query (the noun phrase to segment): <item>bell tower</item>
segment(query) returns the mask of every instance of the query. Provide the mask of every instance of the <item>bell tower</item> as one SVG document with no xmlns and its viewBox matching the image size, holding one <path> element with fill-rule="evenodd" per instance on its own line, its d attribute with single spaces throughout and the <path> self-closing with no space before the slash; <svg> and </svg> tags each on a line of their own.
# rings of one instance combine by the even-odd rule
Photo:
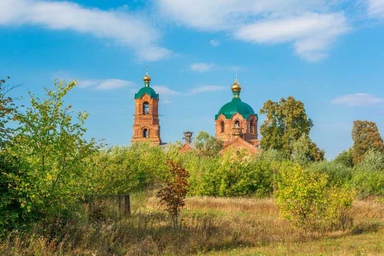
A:
<svg viewBox="0 0 384 256">
<path fill-rule="evenodd" d="M 144 85 L 134 96 L 135 102 L 135 110 L 133 130 L 133 136 L 130 143 L 139 142 L 148 142 L 154 145 L 160 145 L 161 143 L 158 110 L 159 95 L 150 87 L 150 83 L 151 79 L 147 71 L 145 76 L 143 77 Z"/>
</svg>

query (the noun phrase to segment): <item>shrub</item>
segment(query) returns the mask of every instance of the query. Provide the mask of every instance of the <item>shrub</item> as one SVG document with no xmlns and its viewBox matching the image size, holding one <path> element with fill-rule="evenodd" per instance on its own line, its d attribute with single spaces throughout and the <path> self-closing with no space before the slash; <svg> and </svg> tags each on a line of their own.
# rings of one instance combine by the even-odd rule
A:
<svg viewBox="0 0 384 256">
<path fill-rule="evenodd" d="M 376 196 L 383 196 L 384 194 L 384 171 L 373 172 L 361 170 L 355 170 L 351 183 L 353 187 L 358 193 L 359 197 L 363 198 L 371 195 Z"/>
<path fill-rule="evenodd" d="M 328 180 L 328 176 L 324 173 L 320 173 L 310 172 L 297 165 L 286 165 L 281 168 L 278 184 L 278 188 L 275 192 L 275 197 L 281 213 L 284 217 L 290 221 L 292 225 L 309 231 L 311 230 L 322 231 L 334 229 L 345 229 L 347 226 L 348 214 L 348 209 L 352 206 L 352 202 L 354 194 L 347 189 L 327 186 Z"/>
<path fill-rule="evenodd" d="M 349 183 L 352 177 L 352 172 L 353 174 L 352 168 L 348 167 L 343 164 L 339 162 L 333 161 L 327 162 L 329 161 L 322 161 L 324 162 L 319 162 L 311 164 L 309 167 L 310 170 L 316 172 L 320 173 L 324 173 L 328 175 L 328 185 L 331 186 L 341 186 L 345 185 Z"/>
</svg>

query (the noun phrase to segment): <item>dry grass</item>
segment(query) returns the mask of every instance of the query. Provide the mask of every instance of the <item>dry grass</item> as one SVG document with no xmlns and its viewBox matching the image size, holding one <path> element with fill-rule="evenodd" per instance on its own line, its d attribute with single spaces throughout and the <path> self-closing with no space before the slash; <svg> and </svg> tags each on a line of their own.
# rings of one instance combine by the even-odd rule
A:
<svg viewBox="0 0 384 256">
<path fill-rule="evenodd" d="M 197 197 L 186 199 L 186 206 L 181 215 L 181 229 L 174 231 L 169 217 L 159 207 L 154 197 L 141 205 L 140 211 L 134 212 L 131 217 L 122 217 L 113 213 L 114 206 L 100 204 L 100 209 L 97 213 L 97 218 L 92 220 L 82 217 L 84 213 L 65 226 L 62 232 L 52 240 L 47 239 L 43 232 L 25 235 L 16 233 L 10 235 L 6 241 L 0 242 L 0 255 L 180 255 L 335 255 L 384 255 L 384 203 L 374 200 L 356 201 L 351 211 L 354 222 L 353 228 L 347 231 L 324 234 L 306 233 L 298 229 L 294 229 L 284 220 L 279 218 L 278 210 L 272 199 L 244 199 Z"/>
</svg>

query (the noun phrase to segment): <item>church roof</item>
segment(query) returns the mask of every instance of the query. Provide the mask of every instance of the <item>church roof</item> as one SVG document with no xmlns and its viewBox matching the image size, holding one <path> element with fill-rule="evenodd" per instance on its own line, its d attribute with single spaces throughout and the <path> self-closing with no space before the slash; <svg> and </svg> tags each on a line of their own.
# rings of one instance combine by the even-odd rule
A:
<svg viewBox="0 0 384 256">
<path fill-rule="evenodd" d="M 221 107 L 218 113 L 215 117 L 215 121 L 221 114 L 224 114 L 227 119 L 233 118 L 231 117 L 237 113 L 238 113 L 244 117 L 244 119 L 247 119 L 251 114 L 255 115 L 255 113 L 251 106 L 244 102 L 242 102 L 240 98 L 235 98 L 235 96 L 232 100 Z"/>
<path fill-rule="evenodd" d="M 217 120 L 220 115 L 223 114 L 225 115 L 226 119 L 230 119 L 234 114 L 238 113 L 244 117 L 244 119 L 246 119 L 251 115 L 255 115 L 257 116 L 251 106 L 246 103 L 241 101 L 240 97 L 241 87 L 237 79 L 237 77 L 234 83 L 231 88 L 231 89 L 233 93 L 233 97 L 232 101 L 229 102 L 222 106 L 219 111 L 215 116 L 215 120 Z"/>
<path fill-rule="evenodd" d="M 135 99 L 139 99 L 143 97 L 143 95 L 147 94 L 151 97 L 149 98 L 158 99 L 159 97 L 159 96 L 155 91 L 154 89 L 150 87 L 150 83 L 151 79 L 149 75 L 148 74 L 148 70 L 146 74 L 143 78 L 144 83 L 144 87 L 141 88 L 135 95 Z"/>
<path fill-rule="evenodd" d="M 230 149 L 231 149 L 235 151 L 242 150 L 242 149 L 246 150 L 249 154 L 253 155 L 257 153 L 258 153 L 259 149 L 254 146 L 240 137 L 236 137 L 236 138 L 229 142 L 225 144 L 220 152 L 221 155 Z"/>
<path fill-rule="evenodd" d="M 135 95 L 135 99 L 140 99 L 145 94 L 147 94 L 152 98 L 158 99 L 159 97 L 159 96 L 155 91 L 154 89 L 148 86 L 149 87 L 142 87 Z"/>
</svg>

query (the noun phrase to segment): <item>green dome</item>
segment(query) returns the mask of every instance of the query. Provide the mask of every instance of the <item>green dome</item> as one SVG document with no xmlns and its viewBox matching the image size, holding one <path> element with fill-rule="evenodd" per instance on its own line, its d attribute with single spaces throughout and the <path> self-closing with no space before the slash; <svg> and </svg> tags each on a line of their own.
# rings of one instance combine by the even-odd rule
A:
<svg viewBox="0 0 384 256">
<path fill-rule="evenodd" d="M 244 119 L 246 119 L 252 114 L 257 116 L 251 106 L 250 106 L 246 103 L 242 102 L 240 98 L 236 97 L 234 97 L 231 102 L 226 103 L 224 106 L 222 106 L 218 113 L 218 114 L 215 115 L 215 121 L 221 114 L 225 114 L 226 119 L 231 119 L 234 114 L 238 113 L 243 116 Z"/>
<path fill-rule="evenodd" d="M 140 99 L 145 94 L 147 94 L 152 98 L 158 99 L 159 97 L 158 93 L 157 95 L 153 88 L 145 86 L 146 87 L 141 88 L 135 95 L 135 99 Z"/>
</svg>

